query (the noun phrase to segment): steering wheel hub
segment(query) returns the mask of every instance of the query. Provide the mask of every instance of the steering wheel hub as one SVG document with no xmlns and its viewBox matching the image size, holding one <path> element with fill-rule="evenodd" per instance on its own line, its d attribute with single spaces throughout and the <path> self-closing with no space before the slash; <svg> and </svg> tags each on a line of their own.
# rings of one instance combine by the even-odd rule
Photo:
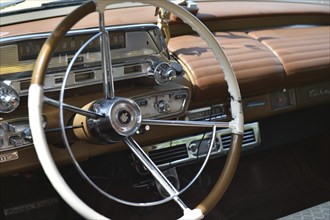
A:
<svg viewBox="0 0 330 220">
<path fill-rule="evenodd" d="M 125 98 L 117 97 L 113 99 L 104 99 L 98 100 L 86 106 L 89 111 L 93 111 L 104 116 L 100 118 L 96 119 L 88 118 L 77 115 L 74 120 L 74 124 L 80 124 L 84 125 L 84 134 L 89 133 L 90 141 L 95 139 L 99 142 L 104 143 L 111 143 L 119 141 L 134 134 L 139 128 L 141 124 L 142 118 L 141 110 L 137 104 L 133 100 Z M 74 133 L 80 133 L 77 137 L 81 137 L 81 132 L 77 132 Z M 86 137 L 81 138 L 86 139 Z"/>
</svg>

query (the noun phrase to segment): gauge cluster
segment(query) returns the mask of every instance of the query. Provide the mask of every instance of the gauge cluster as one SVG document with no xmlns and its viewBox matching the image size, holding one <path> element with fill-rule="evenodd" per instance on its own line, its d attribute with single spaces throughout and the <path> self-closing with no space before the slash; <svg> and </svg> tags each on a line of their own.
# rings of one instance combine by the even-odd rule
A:
<svg viewBox="0 0 330 220">
<path fill-rule="evenodd" d="M 181 115 L 184 111 L 186 107 L 186 103 L 189 97 L 189 93 L 187 89 L 176 89 L 178 90 L 173 90 L 166 92 L 157 93 L 145 96 L 143 98 L 139 98 L 135 99 L 136 102 L 140 107 L 143 118 L 159 118 L 164 117 L 177 116 Z"/>
<path fill-rule="evenodd" d="M 153 65 L 164 63 L 163 66 L 170 62 L 170 57 L 165 43 L 159 28 L 155 25 L 132 25 L 130 26 L 111 27 L 107 29 L 111 46 L 111 56 L 113 68 L 114 81 L 122 80 L 148 76 L 153 76 L 154 72 L 149 71 L 155 69 Z M 69 32 L 65 38 L 59 43 L 49 64 L 47 73 L 45 78 L 44 89 L 47 91 L 59 90 L 63 82 L 67 67 L 71 61 L 73 66 L 67 80 L 66 88 L 78 87 L 97 84 L 103 81 L 103 76 L 101 64 L 100 42 L 99 38 L 100 34 L 98 29 L 90 29 L 86 30 L 76 30 Z M 11 87 L 21 96 L 27 95 L 33 68 L 38 54 L 42 46 L 49 34 L 35 34 L 15 37 L 1 38 L 0 43 L 1 64 L 0 69 L 1 81 L 5 80 L 9 82 Z M 173 77 L 173 71 L 165 71 L 165 73 L 171 73 L 168 78 Z M 84 49 L 77 55 L 79 48 L 84 45 Z M 159 80 L 169 81 L 160 75 Z M 73 62 L 74 55 L 76 58 Z"/>
<path fill-rule="evenodd" d="M 157 84 L 164 84 L 173 79 L 182 72 L 182 68 L 178 68 L 179 64 L 171 59 L 164 39 L 159 29 L 156 25 L 148 24 L 146 25 L 135 25 L 111 27 L 107 28 L 111 50 L 112 70 L 114 81 L 118 81 L 143 77 L 154 78 Z M 69 32 L 57 47 L 49 64 L 47 72 L 44 81 L 44 91 L 47 92 L 59 91 L 64 81 L 66 89 L 70 89 L 101 84 L 104 76 L 101 64 L 100 41 L 100 32 L 96 29 L 88 29 L 86 30 L 74 30 Z M 2 62 L 0 68 L 1 83 L 0 88 L 0 112 L 5 113 L 12 112 L 17 108 L 21 97 L 27 96 L 31 80 L 32 70 L 38 54 L 50 33 L 38 34 L 4 38 L 0 38 L 0 53 Z M 68 65 L 71 61 L 74 64 L 69 73 L 66 73 Z M 84 47 L 79 54 L 75 54 L 83 45 Z"/>
</svg>

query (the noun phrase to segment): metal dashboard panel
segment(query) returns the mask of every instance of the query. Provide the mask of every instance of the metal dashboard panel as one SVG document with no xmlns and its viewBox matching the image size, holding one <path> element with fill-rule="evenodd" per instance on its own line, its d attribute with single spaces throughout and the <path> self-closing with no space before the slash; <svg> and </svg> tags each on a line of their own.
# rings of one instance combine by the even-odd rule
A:
<svg viewBox="0 0 330 220">
<path fill-rule="evenodd" d="M 169 55 L 161 33 L 159 29 L 156 25 L 149 24 L 147 25 L 137 25 L 114 27 L 107 28 L 112 46 L 111 54 L 113 65 L 114 80 L 119 80 L 147 76 L 147 71 L 153 60 L 165 61 L 169 61 Z M 75 52 L 91 37 L 96 37 L 82 52 L 75 63 L 71 74 L 68 79 L 67 88 L 96 84 L 102 82 L 101 59 L 101 55 L 99 49 L 99 43 L 97 35 L 99 29 L 89 29 L 87 30 L 80 30 L 70 31 L 58 46 L 52 59 L 49 64 L 49 69 L 45 81 L 45 90 L 51 91 L 58 90 L 60 87 L 67 67 Z M 2 80 L 9 80 L 17 92 L 21 95 L 26 95 L 29 83 L 36 57 L 43 43 L 49 35 L 48 33 L 5 38 L 0 39 L 0 49 L 1 59 L 0 74 Z"/>
</svg>

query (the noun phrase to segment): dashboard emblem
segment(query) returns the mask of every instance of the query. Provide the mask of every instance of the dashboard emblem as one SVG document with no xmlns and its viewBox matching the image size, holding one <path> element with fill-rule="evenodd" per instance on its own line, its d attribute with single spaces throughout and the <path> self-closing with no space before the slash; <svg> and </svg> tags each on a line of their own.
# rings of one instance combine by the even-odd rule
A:
<svg viewBox="0 0 330 220">
<path fill-rule="evenodd" d="M 2 163 L 10 161 L 17 160 L 19 158 L 18 153 L 17 151 L 14 152 L 2 154 L 0 154 L 0 163 Z"/>
<path fill-rule="evenodd" d="M 128 111 L 124 110 L 121 110 L 119 113 L 119 119 L 120 123 L 125 124 L 125 125 L 129 123 L 130 123 L 131 119 L 131 115 Z"/>
</svg>

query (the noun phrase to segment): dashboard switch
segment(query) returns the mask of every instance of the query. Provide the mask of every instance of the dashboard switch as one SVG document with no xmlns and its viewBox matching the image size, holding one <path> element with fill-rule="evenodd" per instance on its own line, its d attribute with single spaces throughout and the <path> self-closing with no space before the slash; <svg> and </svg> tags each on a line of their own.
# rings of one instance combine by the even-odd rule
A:
<svg viewBox="0 0 330 220">
<path fill-rule="evenodd" d="M 183 73 L 183 69 L 182 65 L 177 62 L 171 61 L 170 64 L 171 67 L 175 70 L 176 74 L 177 75 L 181 75 Z"/>
<path fill-rule="evenodd" d="M 181 99 L 186 99 L 187 97 L 187 93 L 181 93 L 179 94 L 175 94 L 174 97 L 176 100 Z"/>
<path fill-rule="evenodd" d="M 0 125 L 0 137 L 4 136 L 5 135 L 5 131 L 3 127 Z"/>
<path fill-rule="evenodd" d="M 8 131 L 12 133 L 16 133 L 16 130 L 15 125 L 9 124 L 8 125 Z"/>
<path fill-rule="evenodd" d="M 143 106 L 147 106 L 148 105 L 148 101 L 146 100 L 140 100 L 136 101 L 137 105 L 141 106 L 139 107 Z"/>
<path fill-rule="evenodd" d="M 9 138 L 9 142 L 12 146 L 17 147 L 19 147 L 23 145 L 24 143 L 24 141 L 21 137 L 17 136 L 13 136 Z"/>
</svg>

